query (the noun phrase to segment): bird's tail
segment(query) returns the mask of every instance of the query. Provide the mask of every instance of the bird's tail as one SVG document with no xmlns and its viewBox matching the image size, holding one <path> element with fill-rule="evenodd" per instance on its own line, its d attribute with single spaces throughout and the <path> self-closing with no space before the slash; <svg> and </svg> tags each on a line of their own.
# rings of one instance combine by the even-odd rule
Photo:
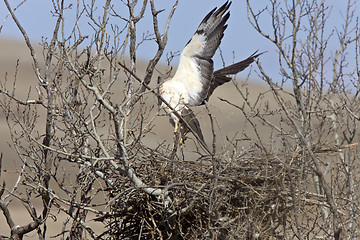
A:
<svg viewBox="0 0 360 240">
<path fill-rule="evenodd" d="M 193 133 L 195 133 L 203 143 L 205 143 L 203 135 L 201 130 L 199 121 L 198 120 L 193 112 L 190 108 L 184 107 L 181 114 L 183 118 L 187 123 L 193 131 Z M 186 133 L 190 131 L 185 125 L 182 125 L 181 133 L 184 137 Z"/>
</svg>

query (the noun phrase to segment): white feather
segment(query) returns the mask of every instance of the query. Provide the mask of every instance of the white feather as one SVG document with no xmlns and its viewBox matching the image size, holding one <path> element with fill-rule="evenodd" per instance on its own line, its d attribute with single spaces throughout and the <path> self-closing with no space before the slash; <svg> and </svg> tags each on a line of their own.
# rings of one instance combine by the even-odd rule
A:
<svg viewBox="0 0 360 240">
<path fill-rule="evenodd" d="M 186 46 L 183 50 L 180 57 L 180 61 L 176 72 L 173 78 L 164 82 L 160 88 L 160 94 L 169 105 L 176 111 L 180 114 L 181 111 L 185 105 L 194 105 L 197 101 L 198 97 L 202 90 L 203 86 L 201 79 L 200 67 L 194 58 L 198 54 L 202 51 L 205 45 L 206 37 L 203 35 L 195 34 L 191 40 Z M 172 112 L 163 102 L 161 107 L 165 109 L 167 113 L 171 114 L 173 119 L 179 120 L 172 114 Z"/>
<path fill-rule="evenodd" d="M 191 40 L 186 46 L 183 50 L 180 57 L 180 61 L 176 72 L 172 80 L 173 81 L 177 82 L 177 84 L 182 83 L 186 91 L 188 98 L 184 98 L 185 104 L 194 105 L 196 102 L 200 93 L 201 93 L 203 86 L 201 79 L 200 67 L 196 61 L 193 57 L 198 54 L 202 51 L 205 45 L 206 37 L 203 35 L 195 34 Z"/>
<path fill-rule="evenodd" d="M 203 49 L 205 45 L 206 41 L 206 37 L 204 34 L 198 35 L 200 34 L 195 34 L 192 38 L 190 42 L 186 45 L 181 54 L 181 56 L 192 57 L 200 53 Z"/>
</svg>

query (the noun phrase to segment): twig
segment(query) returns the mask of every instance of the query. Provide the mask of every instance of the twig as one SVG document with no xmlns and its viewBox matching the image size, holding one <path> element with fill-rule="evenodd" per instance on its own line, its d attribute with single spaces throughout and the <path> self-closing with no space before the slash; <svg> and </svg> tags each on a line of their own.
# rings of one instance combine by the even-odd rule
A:
<svg viewBox="0 0 360 240">
<path fill-rule="evenodd" d="M 18 28 L 22 34 L 29 49 L 33 60 L 35 72 L 38 79 L 40 83 L 44 86 L 47 84 L 41 77 L 39 65 L 36 58 L 36 54 L 34 49 L 32 46 L 27 34 L 22 26 L 16 17 L 14 13 L 14 10 L 12 10 L 8 1 L 9 0 L 4 0 L 6 6 L 13 19 L 16 24 Z"/>
<path fill-rule="evenodd" d="M 1 32 L 3 27 L 9 15 L 11 15 L 11 13 L 8 13 L 4 19 L 3 22 L 0 27 L 0 34 Z M 27 1 L 28 0 L 24 0 L 16 6 L 12 11 L 13 12 L 15 12 L 21 5 Z"/>
<path fill-rule="evenodd" d="M 46 106 L 42 100 L 22 100 L 16 97 L 12 94 L 11 95 L 8 91 L 0 89 L 0 94 L 4 94 L 15 101 L 17 101 L 15 102 L 21 105 L 34 105 L 39 104 L 44 106 L 45 108 Z"/>
<path fill-rule="evenodd" d="M 148 65 L 146 69 L 146 76 L 145 76 L 143 81 L 144 83 L 139 90 L 139 94 L 143 92 L 147 89 L 146 85 L 150 83 L 155 67 L 160 59 L 167 43 L 168 35 L 168 31 L 170 26 L 170 22 L 173 16 L 178 4 L 178 0 L 175 2 L 169 15 L 166 23 L 164 32 L 161 38 L 161 36 L 158 25 L 158 21 L 157 16 L 161 11 L 158 11 L 155 9 L 154 0 L 150 0 L 151 10 L 153 18 L 153 26 L 155 35 L 157 40 L 156 41 L 158 45 L 158 49 L 153 59 L 149 61 Z"/>
</svg>

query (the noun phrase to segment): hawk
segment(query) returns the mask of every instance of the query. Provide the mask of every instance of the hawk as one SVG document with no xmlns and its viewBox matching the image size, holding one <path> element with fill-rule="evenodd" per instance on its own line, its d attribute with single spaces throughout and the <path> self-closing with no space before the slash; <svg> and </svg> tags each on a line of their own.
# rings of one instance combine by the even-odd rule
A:
<svg viewBox="0 0 360 240">
<path fill-rule="evenodd" d="M 234 75 L 248 67 L 260 54 L 256 52 L 246 59 L 218 70 L 214 71 L 212 57 L 219 46 L 224 35 L 224 32 L 227 27 L 226 23 L 230 16 L 229 8 L 232 3 L 228 1 L 219 8 L 215 8 L 209 12 L 201 22 L 194 35 L 188 42 L 181 53 L 179 64 L 174 76 L 162 82 L 159 88 L 159 94 L 162 98 L 159 102 L 160 108 L 164 109 L 170 116 L 170 121 L 174 126 L 175 135 L 180 127 L 181 139 L 184 139 L 185 135 L 191 130 L 192 133 L 197 135 L 198 139 L 205 143 L 199 122 L 192 110 L 188 107 L 202 105 L 206 102 L 217 87 L 231 80 L 230 75 Z"/>
</svg>

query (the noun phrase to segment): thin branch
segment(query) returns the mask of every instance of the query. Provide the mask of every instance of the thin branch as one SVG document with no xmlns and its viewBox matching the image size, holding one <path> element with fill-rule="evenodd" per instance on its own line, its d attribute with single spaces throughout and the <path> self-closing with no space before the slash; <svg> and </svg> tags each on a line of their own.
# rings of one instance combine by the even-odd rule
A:
<svg viewBox="0 0 360 240">
<path fill-rule="evenodd" d="M 0 27 L 0 34 L 2 30 L 2 29 L 5 24 L 6 21 L 9 15 L 10 17 L 11 13 L 8 13 L 4 19 L 3 22 Z M 28 0 L 24 0 L 16 6 L 12 11 L 13 12 L 15 12 L 21 5 L 27 1 Z"/>
<path fill-rule="evenodd" d="M 150 0 L 151 10 L 153 18 L 153 23 L 154 33 L 156 37 L 156 41 L 158 45 L 158 49 L 154 57 L 149 62 L 146 69 L 146 74 L 143 81 L 147 85 L 149 84 L 153 75 L 154 70 L 158 62 L 163 54 L 163 52 L 167 43 L 168 35 L 168 31 L 170 26 L 170 22 L 173 16 L 178 4 L 178 0 L 175 3 L 172 8 L 170 12 L 166 23 L 164 32 L 161 39 L 161 36 L 158 25 L 158 20 L 157 15 L 163 11 L 158 11 L 155 9 L 154 0 Z M 146 89 L 145 85 L 142 85 L 138 92 L 139 93 L 143 93 Z"/>
<path fill-rule="evenodd" d="M 13 19 L 16 24 L 18 28 L 22 34 L 25 40 L 25 42 L 29 49 L 33 60 L 34 67 L 35 73 L 41 85 L 45 86 L 47 83 L 42 78 L 40 72 L 40 68 L 37 60 L 35 51 L 31 44 L 31 43 L 28 36 L 26 32 L 20 23 L 15 15 L 14 10 L 12 10 L 8 1 L 9 0 L 4 0 L 6 6 Z"/>
</svg>

